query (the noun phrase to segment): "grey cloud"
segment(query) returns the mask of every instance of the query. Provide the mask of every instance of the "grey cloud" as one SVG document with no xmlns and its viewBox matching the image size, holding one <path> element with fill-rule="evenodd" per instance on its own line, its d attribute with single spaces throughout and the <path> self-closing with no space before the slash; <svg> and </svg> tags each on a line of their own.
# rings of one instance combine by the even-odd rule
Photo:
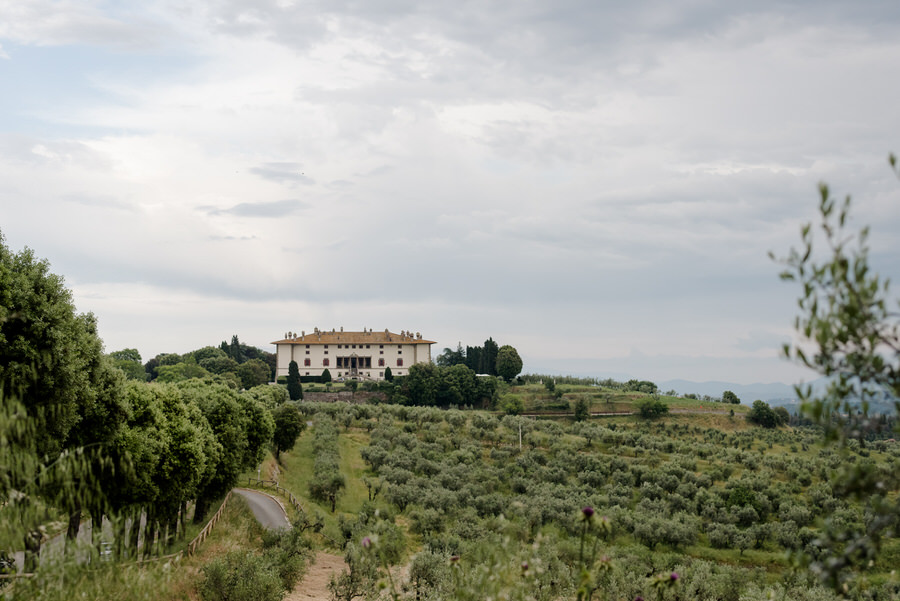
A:
<svg viewBox="0 0 900 601">
<path fill-rule="evenodd" d="M 228 215 L 242 217 L 277 218 L 284 217 L 295 213 L 303 209 L 307 206 L 304 202 L 294 199 L 287 199 L 278 201 L 249 203 L 240 203 L 227 209 L 221 209 L 210 207 L 201 207 L 201 210 L 205 210 L 208 215 L 215 216 L 219 216 Z"/>
<path fill-rule="evenodd" d="M 88 44 L 129 49 L 145 49 L 158 47 L 163 40 L 171 41 L 173 30 L 161 23 L 127 10 L 102 12 L 82 3 L 63 3 L 46 0 L 14 3 L 11 13 L 5 15 L 4 23 L 0 23 L 0 37 L 12 39 L 28 44 L 45 45 Z"/>
<path fill-rule="evenodd" d="M 315 181 L 306 176 L 302 171 L 302 167 L 296 163 L 284 162 L 269 162 L 257 167 L 253 167 L 249 171 L 254 174 L 265 179 L 279 183 L 299 184 L 310 185 Z"/>
</svg>

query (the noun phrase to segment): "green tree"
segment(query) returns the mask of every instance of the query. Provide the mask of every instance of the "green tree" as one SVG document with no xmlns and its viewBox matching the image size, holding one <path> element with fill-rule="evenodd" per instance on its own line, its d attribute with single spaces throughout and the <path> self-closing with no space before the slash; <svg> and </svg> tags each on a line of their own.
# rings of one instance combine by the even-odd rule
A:
<svg viewBox="0 0 900 601">
<path fill-rule="evenodd" d="M 389 382 L 393 381 L 394 378 L 391 369 L 388 365 L 385 369 L 384 375 L 384 379 Z"/>
<path fill-rule="evenodd" d="M 651 397 L 647 397 L 638 401 L 636 404 L 638 410 L 638 414 L 643 418 L 648 419 L 654 419 L 668 413 L 669 407 L 662 401 L 657 398 Z"/>
<path fill-rule="evenodd" d="M 302 415 L 296 406 L 289 403 L 284 403 L 273 411 L 273 415 L 275 427 L 273 438 L 273 445 L 275 449 L 275 459 L 280 462 L 280 453 L 291 450 L 294 446 L 297 439 L 306 427 L 306 423 Z"/>
<path fill-rule="evenodd" d="M 300 380 L 299 368 L 296 361 L 290 361 L 287 379 L 287 386 L 289 394 L 291 400 L 301 400 L 303 396 L 302 386 Z"/>
<path fill-rule="evenodd" d="M 466 353 L 459 342 L 455 351 L 449 348 L 444 348 L 443 352 L 435 359 L 435 363 L 439 366 L 444 367 L 449 367 L 455 365 L 466 363 Z"/>
<path fill-rule="evenodd" d="M 123 372 L 127 378 L 131 380 L 146 381 L 148 377 L 143 365 L 141 356 L 137 349 L 122 349 L 124 350 L 111 352 L 108 356 L 115 366 Z"/>
<path fill-rule="evenodd" d="M 738 396 L 731 390 L 727 390 L 723 392 L 722 398 L 722 402 L 730 404 L 740 404 L 740 400 Z"/>
<path fill-rule="evenodd" d="M 37 433 L 37 453 L 55 455 L 63 448 L 69 431 L 79 420 L 78 407 L 93 394 L 91 385 L 92 371 L 99 367 L 102 350 L 93 314 L 76 314 L 70 291 L 64 285 L 63 278 L 50 272 L 49 262 L 37 259 L 29 248 L 15 254 L 7 248 L 0 232 L 0 389 L 17 392 L 30 417 L 42 420 L 42 425 Z"/>
<path fill-rule="evenodd" d="M 237 374 L 241 381 L 243 387 L 246 391 L 258 385 L 268 384 L 270 372 L 269 367 L 262 359 L 251 359 L 241 364 L 238 368 Z"/>
<path fill-rule="evenodd" d="M 768 404 L 761 400 L 757 400 L 752 403 L 751 409 L 746 418 L 750 422 L 766 428 L 774 428 L 778 426 L 780 421 L 778 416 L 771 408 Z"/>
<path fill-rule="evenodd" d="M 496 362 L 499 348 L 496 342 L 491 337 L 484 342 L 481 353 L 481 362 L 479 367 L 476 371 L 478 373 L 496 376 L 498 375 Z"/>
<path fill-rule="evenodd" d="M 320 378 L 322 383 L 328 383 L 332 382 L 332 377 L 328 368 L 325 368 L 322 373 Z"/>
<path fill-rule="evenodd" d="M 828 186 L 821 184 L 819 205 L 821 238 L 818 243 L 811 222 L 801 229 L 801 247 L 790 251 L 781 278 L 801 283 L 800 311 L 795 326 L 803 340 L 795 346 L 785 345 L 785 354 L 829 379 L 829 384 L 822 396 L 814 396 L 811 386 L 799 386 L 797 391 L 803 402 L 803 412 L 825 429 L 827 439 L 846 449 L 850 440 L 857 439 L 862 445 L 869 420 L 869 401 L 886 394 L 893 400 L 895 411 L 900 413 L 900 327 L 897 310 L 891 307 L 888 280 L 873 272 L 869 265 L 868 226 L 850 234 L 845 229 L 850 213 L 850 196 L 838 203 L 830 194 Z M 870 514 L 865 527 L 837 527 L 829 520 L 816 544 L 816 556 L 809 558 L 812 570 L 834 588 L 841 589 L 854 572 L 877 559 L 883 535 L 894 535 L 900 508 L 900 474 L 895 470 L 882 471 L 858 466 L 841 470 L 832 484 L 837 492 L 868 502 Z M 899 176 L 895 156 L 890 155 L 890 165 Z M 822 241 L 825 247 L 824 258 L 817 251 Z"/>
<path fill-rule="evenodd" d="M 496 359 L 496 374 L 505 380 L 510 381 L 520 373 L 524 364 L 515 348 L 509 345 L 505 345 L 499 348 Z"/>
<path fill-rule="evenodd" d="M 590 416 L 589 406 L 589 402 L 583 397 L 579 397 L 575 402 L 574 411 L 574 419 L 578 422 L 587 420 Z"/>
</svg>

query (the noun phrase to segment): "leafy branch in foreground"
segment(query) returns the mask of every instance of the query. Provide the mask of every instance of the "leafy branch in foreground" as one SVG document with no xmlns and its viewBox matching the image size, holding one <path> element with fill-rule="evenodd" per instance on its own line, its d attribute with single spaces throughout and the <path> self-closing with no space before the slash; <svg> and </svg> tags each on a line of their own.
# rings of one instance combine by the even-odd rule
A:
<svg viewBox="0 0 900 601">
<path fill-rule="evenodd" d="M 796 387 L 805 414 L 825 429 L 826 439 L 845 449 L 850 439 L 865 444 L 865 432 L 878 427 L 878 421 L 869 415 L 870 401 L 890 399 L 900 414 L 900 314 L 891 308 L 889 280 L 872 271 L 869 263 L 868 226 L 854 233 L 846 232 L 851 203 L 849 195 L 841 203 L 833 199 L 826 184 L 821 184 L 819 210 L 826 255 L 819 259 L 814 251 L 815 231 L 811 223 L 803 225 L 801 248 L 792 250 L 782 262 L 788 267 L 781 275 L 782 279 L 799 282 L 804 290 L 798 302 L 801 313 L 796 319 L 795 328 L 802 338 L 801 343 L 784 346 L 784 354 L 830 379 L 822 396 L 815 396 L 810 385 Z M 847 591 L 854 572 L 877 559 L 883 537 L 895 536 L 900 505 L 897 496 L 900 475 L 894 470 L 879 470 L 871 464 L 844 463 L 845 467 L 833 476 L 834 493 L 855 498 L 866 504 L 871 517 L 864 526 L 854 529 L 839 526 L 827 518 L 821 536 L 813 543 L 819 551 L 816 556 L 803 558 L 813 572 L 836 590 Z M 890 155 L 891 168 L 899 175 L 896 158 Z"/>
</svg>

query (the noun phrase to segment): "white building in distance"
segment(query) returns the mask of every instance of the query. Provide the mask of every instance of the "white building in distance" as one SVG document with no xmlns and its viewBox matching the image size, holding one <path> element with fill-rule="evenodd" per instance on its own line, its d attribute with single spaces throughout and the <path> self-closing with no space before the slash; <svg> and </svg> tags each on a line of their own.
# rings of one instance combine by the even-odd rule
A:
<svg viewBox="0 0 900 601">
<path fill-rule="evenodd" d="M 311 334 L 303 332 L 299 335 L 287 332 L 284 339 L 271 343 L 276 346 L 277 365 L 276 376 L 287 376 L 290 362 L 296 361 L 301 376 L 320 376 L 326 368 L 333 378 L 383 380 L 386 367 L 390 367 L 393 376 L 407 375 L 410 365 L 431 362 L 430 347 L 436 342 L 423 339 L 421 334 L 403 331 L 398 334 L 387 331 L 374 333 L 371 329 L 352 332 L 341 330 L 322 331 L 317 328 Z"/>
</svg>

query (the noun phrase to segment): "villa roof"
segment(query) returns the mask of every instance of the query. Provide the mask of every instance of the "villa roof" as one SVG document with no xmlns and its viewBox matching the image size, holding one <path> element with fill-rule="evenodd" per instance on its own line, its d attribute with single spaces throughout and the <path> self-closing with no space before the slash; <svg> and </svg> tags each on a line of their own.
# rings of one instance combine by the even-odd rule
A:
<svg viewBox="0 0 900 601">
<path fill-rule="evenodd" d="M 409 332 L 393 333 L 387 330 L 375 332 L 370 329 L 362 331 L 315 331 L 285 338 L 271 343 L 276 345 L 281 344 L 389 344 L 434 344 L 434 341 L 423 339 L 420 334 Z"/>
</svg>

